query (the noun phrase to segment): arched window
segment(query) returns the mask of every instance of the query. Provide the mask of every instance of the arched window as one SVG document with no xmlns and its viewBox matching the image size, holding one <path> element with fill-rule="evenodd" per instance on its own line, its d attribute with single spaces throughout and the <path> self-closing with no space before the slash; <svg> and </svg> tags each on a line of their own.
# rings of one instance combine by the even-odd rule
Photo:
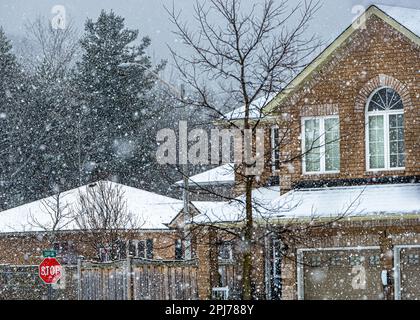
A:
<svg viewBox="0 0 420 320">
<path fill-rule="evenodd" d="M 367 106 L 366 119 L 367 128 L 366 133 L 367 165 L 368 170 L 404 169 L 405 164 L 404 121 L 404 108 L 402 100 L 399 94 L 391 88 L 387 87 L 382 87 L 373 92 L 368 100 Z"/>
</svg>

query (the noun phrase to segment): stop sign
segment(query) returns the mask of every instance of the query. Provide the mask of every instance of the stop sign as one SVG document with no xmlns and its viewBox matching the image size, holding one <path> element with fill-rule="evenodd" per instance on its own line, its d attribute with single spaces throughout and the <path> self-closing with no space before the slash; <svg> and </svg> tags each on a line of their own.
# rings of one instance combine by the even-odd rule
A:
<svg viewBox="0 0 420 320">
<path fill-rule="evenodd" d="M 61 276 L 62 265 L 55 259 L 57 258 L 45 258 L 41 263 L 39 266 L 39 275 L 42 280 L 47 284 L 53 284 L 57 282 L 60 278 Z"/>
</svg>

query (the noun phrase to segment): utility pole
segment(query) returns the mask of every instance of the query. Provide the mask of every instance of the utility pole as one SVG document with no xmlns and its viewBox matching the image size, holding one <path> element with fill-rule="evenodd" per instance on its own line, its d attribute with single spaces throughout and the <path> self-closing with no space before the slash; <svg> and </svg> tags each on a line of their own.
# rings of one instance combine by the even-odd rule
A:
<svg viewBox="0 0 420 320">
<path fill-rule="evenodd" d="M 191 237 L 189 233 L 186 229 L 187 223 L 191 217 L 190 218 L 189 205 L 189 190 L 188 186 L 189 182 L 188 173 L 188 161 L 183 166 L 183 181 L 184 183 L 183 196 L 184 226 L 183 225 L 184 241 L 184 259 L 188 260 L 192 258 L 191 241 Z M 158 74 L 142 63 L 136 60 L 133 64 L 135 64 L 145 69 L 145 71 L 150 73 L 155 76 L 158 81 L 159 81 L 169 88 L 172 92 L 176 94 L 178 98 L 182 101 L 184 101 L 185 95 L 185 88 L 182 83 L 180 89 L 161 78 Z"/>
<path fill-rule="evenodd" d="M 183 194 L 184 216 L 184 224 L 183 228 L 184 236 L 184 259 L 189 261 L 192 257 L 191 248 L 191 237 L 187 229 L 187 224 L 190 220 L 189 203 L 189 188 L 188 165 L 188 158 L 186 162 L 183 166 Z M 185 89 L 183 85 L 181 85 L 180 96 L 182 101 L 184 101 Z"/>
<path fill-rule="evenodd" d="M 184 186 L 183 191 L 184 213 L 184 225 L 183 229 L 185 242 L 184 247 L 184 258 L 187 260 L 191 259 L 192 256 L 191 251 L 191 237 L 187 229 L 187 223 L 188 223 L 190 219 L 189 208 L 189 178 L 187 174 L 188 167 L 187 163 L 183 165 L 184 176 L 183 180 Z"/>
</svg>

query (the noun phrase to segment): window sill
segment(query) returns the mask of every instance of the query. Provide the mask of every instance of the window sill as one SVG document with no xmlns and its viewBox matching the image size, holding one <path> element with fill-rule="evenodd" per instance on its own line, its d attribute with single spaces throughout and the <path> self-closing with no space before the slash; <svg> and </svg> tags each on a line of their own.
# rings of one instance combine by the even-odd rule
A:
<svg viewBox="0 0 420 320">
<path fill-rule="evenodd" d="M 396 172 L 401 171 L 399 172 L 405 171 L 405 167 L 400 167 L 398 168 L 393 168 L 375 169 L 367 169 L 366 172 L 367 174 L 371 174 L 387 172 Z"/>
<path fill-rule="evenodd" d="M 338 174 L 341 172 L 339 171 L 320 171 L 318 172 L 303 172 L 302 176 L 307 176 L 324 175 L 331 175 Z"/>
<path fill-rule="evenodd" d="M 227 265 L 234 264 L 235 261 L 232 259 L 218 259 L 219 264 L 223 265 Z"/>
</svg>

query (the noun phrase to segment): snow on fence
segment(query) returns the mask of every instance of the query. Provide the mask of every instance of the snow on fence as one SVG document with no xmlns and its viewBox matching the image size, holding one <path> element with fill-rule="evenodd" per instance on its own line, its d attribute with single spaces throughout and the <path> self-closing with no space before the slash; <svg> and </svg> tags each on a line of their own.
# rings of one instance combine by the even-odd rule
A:
<svg viewBox="0 0 420 320">
<path fill-rule="evenodd" d="M 78 297 L 82 300 L 166 300 L 170 299 L 177 300 L 183 300 L 198 299 L 197 280 L 197 264 L 195 260 L 185 261 L 179 260 L 157 260 L 137 259 L 129 258 L 128 260 L 106 263 L 98 263 L 86 262 L 80 263 L 78 270 L 80 277 L 78 288 Z"/>
</svg>

